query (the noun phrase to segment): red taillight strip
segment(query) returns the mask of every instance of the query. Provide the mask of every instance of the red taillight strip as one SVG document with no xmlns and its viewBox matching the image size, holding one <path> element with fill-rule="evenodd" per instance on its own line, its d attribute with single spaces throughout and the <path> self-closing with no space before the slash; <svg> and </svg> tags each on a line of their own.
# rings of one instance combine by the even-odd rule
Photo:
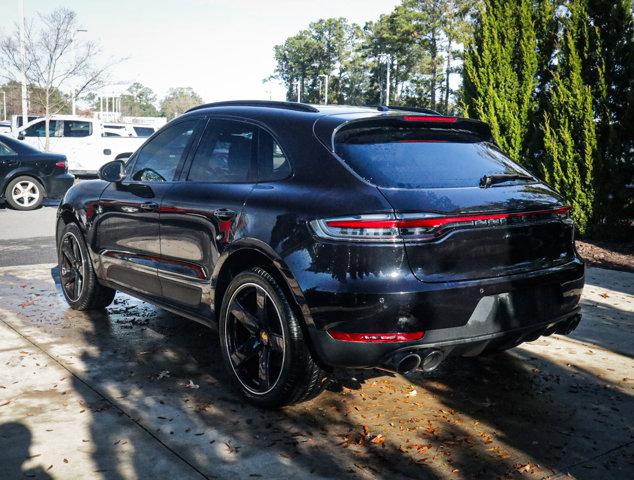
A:
<svg viewBox="0 0 634 480">
<path fill-rule="evenodd" d="M 399 228 L 416 227 L 422 227 L 433 228 L 444 225 L 463 222 L 518 218 L 539 215 L 544 215 L 566 214 L 571 209 L 568 207 L 558 208 L 558 209 L 510 213 L 473 215 L 440 217 L 420 219 L 400 220 Z"/>
<path fill-rule="evenodd" d="M 538 215 L 568 214 L 570 207 L 563 207 L 557 209 L 523 212 L 492 214 L 485 214 L 454 216 L 450 216 L 415 219 L 389 220 L 330 220 L 325 222 L 329 227 L 344 228 L 381 228 L 385 229 L 394 228 L 411 228 L 420 227 L 433 228 L 444 225 L 464 222 L 516 218 Z"/>
<path fill-rule="evenodd" d="M 423 338 L 425 332 L 417 332 L 379 333 L 349 333 L 330 330 L 328 332 L 331 337 L 336 340 L 352 342 L 382 343 L 393 342 L 401 342 L 418 340 Z"/>
<path fill-rule="evenodd" d="M 453 123 L 457 121 L 457 117 L 432 116 L 404 116 L 403 119 L 405 121 L 428 122 L 430 122 Z"/>
<path fill-rule="evenodd" d="M 66 163 L 65 161 L 61 161 L 56 163 L 55 164 L 56 167 L 60 167 L 64 168 L 66 167 Z"/>
</svg>

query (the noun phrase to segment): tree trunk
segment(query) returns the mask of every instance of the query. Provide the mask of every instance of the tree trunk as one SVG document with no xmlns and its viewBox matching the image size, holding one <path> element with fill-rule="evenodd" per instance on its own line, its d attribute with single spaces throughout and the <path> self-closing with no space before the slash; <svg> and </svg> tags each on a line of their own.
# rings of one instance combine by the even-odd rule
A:
<svg viewBox="0 0 634 480">
<path fill-rule="evenodd" d="M 45 96 L 45 141 L 44 150 L 49 152 L 49 144 L 50 144 L 49 140 L 50 136 L 49 132 L 50 120 L 50 92 L 47 88 Z"/>
<path fill-rule="evenodd" d="M 449 111 L 448 110 L 450 90 L 450 83 L 449 79 L 451 71 L 451 56 L 452 38 L 448 36 L 447 41 L 447 47 L 446 52 L 447 56 L 445 76 L 445 88 L 444 111 L 445 115 L 448 115 Z"/>
</svg>

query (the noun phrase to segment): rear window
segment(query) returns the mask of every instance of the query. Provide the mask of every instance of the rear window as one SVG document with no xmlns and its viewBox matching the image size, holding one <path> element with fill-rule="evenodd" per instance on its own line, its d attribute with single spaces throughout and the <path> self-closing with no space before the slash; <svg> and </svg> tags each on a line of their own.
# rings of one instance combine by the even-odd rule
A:
<svg viewBox="0 0 634 480">
<path fill-rule="evenodd" d="M 336 136 L 335 150 L 339 157 L 359 175 L 368 181 L 380 187 L 413 189 L 424 188 L 440 188 L 477 187 L 482 177 L 486 175 L 507 174 L 531 175 L 506 157 L 495 145 L 469 133 L 431 128 L 402 127 L 378 127 L 369 128 L 345 129 Z"/>
</svg>

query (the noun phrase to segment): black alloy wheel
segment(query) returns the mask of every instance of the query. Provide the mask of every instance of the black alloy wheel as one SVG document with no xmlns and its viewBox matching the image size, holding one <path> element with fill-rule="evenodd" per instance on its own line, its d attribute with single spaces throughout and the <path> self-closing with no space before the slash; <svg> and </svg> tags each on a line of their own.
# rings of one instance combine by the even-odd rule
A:
<svg viewBox="0 0 634 480">
<path fill-rule="evenodd" d="M 245 389 L 255 395 L 262 395 L 268 393 L 274 388 L 280 377 L 285 357 L 285 347 L 284 334 L 280 312 L 268 293 L 260 286 L 254 283 L 244 283 L 232 294 L 227 312 L 226 329 L 226 338 L 231 366 L 236 376 Z"/>
<path fill-rule="evenodd" d="M 85 273 L 84 261 L 78 239 L 73 232 L 67 232 L 63 237 L 61 241 L 61 256 L 60 269 L 61 283 L 65 293 L 71 301 L 77 301 L 81 296 L 84 284 Z"/>
<path fill-rule="evenodd" d="M 64 225 L 60 225 L 59 240 L 57 247 L 60 280 L 63 294 L 70 307 L 76 310 L 97 310 L 102 309 L 112 303 L 116 293 L 114 289 L 101 285 L 95 274 L 88 248 L 85 242 L 84 237 L 79 227 L 74 222 Z"/>
<path fill-rule="evenodd" d="M 286 294 L 276 279 L 267 271 L 259 267 L 254 267 L 236 275 L 229 284 L 224 294 L 219 316 L 220 343 L 223 360 L 234 384 L 251 403 L 263 408 L 277 408 L 311 399 L 322 391 L 327 381 L 326 373 L 314 360 L 304 333 L 304 327 L 299 316 L 291 306 Z"/>
</svg>

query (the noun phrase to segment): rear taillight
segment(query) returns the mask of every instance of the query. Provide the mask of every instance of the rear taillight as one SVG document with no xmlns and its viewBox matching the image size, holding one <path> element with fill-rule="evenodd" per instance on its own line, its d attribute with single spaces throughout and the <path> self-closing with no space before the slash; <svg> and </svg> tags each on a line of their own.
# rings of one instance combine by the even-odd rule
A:
<svg viewBox="0 0 634 480">
<path fill-rule="evenodd" d="M 422 339 L 424 335 L 424 332 L 408 332 L 386 333 L 353 333 L 341 332 L 333 330 L 329 330 L 328 333 L 333 339 L 341 341 L 356 342 L 379 343 L 400 342 L 413 341 Z"/>
<path fill-rule="evenodd" d="M 67 163 L 66 165 L 66 161 L 55 162 L 55 166 L 58 167 L 66 169 Z"/>
<path fill-rule="evenodd" d="M 475 228 L 490 227 L 556 220 L 570 222 L 568 207 L 554 209 L 524 212 L 485 214 L 450 215 L 443 216 L 431 213 L 410 214 L 397 216 L 392 214 L 370 215 L 363 215 L 352 217 L 314 220 L 309 223 L 317 236 L 325 239 L 379 242 L 410 241 L 429 241 L 437 238 L 452 229 L 461 228 Z"/>
</svg>

